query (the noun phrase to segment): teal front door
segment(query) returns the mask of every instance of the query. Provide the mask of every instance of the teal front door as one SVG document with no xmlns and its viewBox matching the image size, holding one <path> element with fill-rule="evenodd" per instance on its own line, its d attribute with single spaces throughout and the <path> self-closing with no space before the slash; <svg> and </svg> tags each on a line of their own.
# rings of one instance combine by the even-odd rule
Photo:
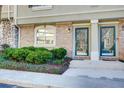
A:
<svg viewBox="0 0 124 93">
<path fill-rule="evenodd" d="M 89 28 L 85 28 L 81 27 L 79 28 L 75 28 L 75 55 L 78 56 L 88 56 L 88 36 Z"/>
<path fill-rule="evenodd" d="M 116 45 L 115 40 L 115 26 L 101 26 L 100 29 L 100 56 L 115 56 L 115 43 Z"/>
</svg>

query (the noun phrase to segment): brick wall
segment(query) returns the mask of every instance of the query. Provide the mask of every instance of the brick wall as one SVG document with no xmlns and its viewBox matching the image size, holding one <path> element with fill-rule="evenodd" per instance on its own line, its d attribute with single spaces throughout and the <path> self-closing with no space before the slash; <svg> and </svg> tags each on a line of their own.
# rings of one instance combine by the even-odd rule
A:
<svg viewBox="0 0 124 93">
<path fill-rule="evenodd" d="M 21 24 L 20 29 L 20 47 L 31 46 L 35 45 L 34 44 L 34 25 L 24 25 L 22 26 Z"/>
<path fill-rule="evenodd" d="M 124 60 L 124 19 L 122 20 L 120 20 L 119 25 L 119 59 Z"/>
<path fill-rule="evenodd" d="M 71 23 L 67 23 L 69 22 L 65 23 L 57 23 L 56 26 L 56 47 L 62 47 L 66 48 L 68 52 L 67 55 L 71 57 L 72 57 L 72 28 Z"/>
</svg>

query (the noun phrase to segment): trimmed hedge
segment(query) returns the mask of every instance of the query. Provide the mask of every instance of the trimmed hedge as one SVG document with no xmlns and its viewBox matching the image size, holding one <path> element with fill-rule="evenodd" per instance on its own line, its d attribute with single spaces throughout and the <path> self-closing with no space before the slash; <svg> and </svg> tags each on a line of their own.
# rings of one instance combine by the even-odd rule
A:
<svg viewBox="0 0 124 93">
<path fill-rule="evenodd" d="M 53 58 L 56 59 L 62 59 L 66 56 L 67 52 L 67 50 L 63 48 L 54 48 L 56 49 L 52 49 L 51 51 L 53 55 Z"/>
<path fill-rule="evenodd" d="M 25 49 L 21 49 L 19 48 L 14 50 L 12 55 L 12 59 L 15 59 L 17 61 L 25 61 L 25 60 L 27 56 L 30 52 L 30 50 Z"/>
<path fill-rule="evenodd" d="M 36 51 L 38 52 L 32 52 L 34 51 L 30 52 L 28 56 L 26 57 L 26 61 L 30 63 L 41 64 L 46 63 L 51 60 L 52 60 L 52 53 L 47 51 L 41 51 L 43 52 L 39 51 L 40 52 Z"/>
<path fill-rule="evenodd" d="M 24 47 L 21 49 L 26 49 L 32 51 L 49 51 L 49 50 L 43 47 L 36 47 L 38 48 L 31 46 L 29 47 Z"/>
<path fill-rule="evenodd" d="M 43 64 L 49 62 L 56 62 L 54 63 L 59 64 L 62 63 L 58 61 L 64 59 L 64 57 L 65 57 L 67 53 L 66 49 L 62 48 L 57 48 L 50 50 L 47 49 L 42 47 L 36 48 L 31 46 L 31 47 L 15 48 L 8 48 L 4 50 L 4 54 L 5 58 L 17 61 L 17 62 L 19 61 L 20 63 L 20 61 L 36 64 Z M 58 59 L 60 60 L 57 60 Z"/>
</svg>

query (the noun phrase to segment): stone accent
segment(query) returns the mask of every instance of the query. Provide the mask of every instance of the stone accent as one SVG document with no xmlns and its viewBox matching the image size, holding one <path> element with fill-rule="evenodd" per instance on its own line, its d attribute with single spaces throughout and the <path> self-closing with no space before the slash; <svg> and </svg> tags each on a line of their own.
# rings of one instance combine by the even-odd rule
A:
<svg viewBox="0 0 124 93">
<path fill-rule="evenodd" d="M 119 46 L 118 44 L 119 50 L 119 58 L 120 60 L 124 60 L 124 19 L 122 20 L 120 20 L 119 23 L 119 36 L 118 41 L 119 39 Z"/>
<path fill-rule="evenodd" d="M 16 48 L 14 47 L 18 47 L 18 37 L 16 38 L 17 33 L 18 35 L 17 31 L 18 33 L 17 29 L 18 30 L 16 26 L 13 24 L 13 20 L 12 20 L 5 19 L 1 21 L 0 28 L 0 45 L 5 44 L 9 44 L 10 46 Z"/>
<path fill-rule="evenodd" d="M 56 47 L 59 47 L 57 48 L 62 47 L 66 49 L 67 49 L 68 53 L 66 54 L 70 57 L 72 57 L 72 40 L 73 42 L 72 35 L 72 26 L 70 22 L 68 23 L 69 22 L 65 23 L 57 23 L 56 26 Z"/>
<path fill-rule="evenodd" d="M 31 46 L 35 45 L 34 44 L 34 34 L 35 36 L 34 29 L 34 25 L 20 25 L 20 47 Z"/>
</svg>

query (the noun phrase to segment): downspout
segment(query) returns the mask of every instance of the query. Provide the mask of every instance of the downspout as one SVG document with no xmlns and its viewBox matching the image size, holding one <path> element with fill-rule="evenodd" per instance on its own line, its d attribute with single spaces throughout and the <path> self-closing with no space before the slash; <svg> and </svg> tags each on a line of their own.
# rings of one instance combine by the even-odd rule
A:
<svg viewBox="0 0 124 93">
<path fill-rule="evenodd" d="M 17 25 L 17 5 L 14 5 L 14 24 Z"/>
<path fill-rule="evenodd" d="M 14 5 L 14 24 L 17 28 L 18 26 L 18 35 L 19 33 L 18 40 L 18 48 L 20 48 L 20 29 L 17 24 L 17 15 L 18 11 L 17 10 L 18 6 L 16 5 Z"/>
<path fill-rule="evenodd" d="M 8 19 L 10 22 L 10 6 L 8 4 Z"/>
</svg>

